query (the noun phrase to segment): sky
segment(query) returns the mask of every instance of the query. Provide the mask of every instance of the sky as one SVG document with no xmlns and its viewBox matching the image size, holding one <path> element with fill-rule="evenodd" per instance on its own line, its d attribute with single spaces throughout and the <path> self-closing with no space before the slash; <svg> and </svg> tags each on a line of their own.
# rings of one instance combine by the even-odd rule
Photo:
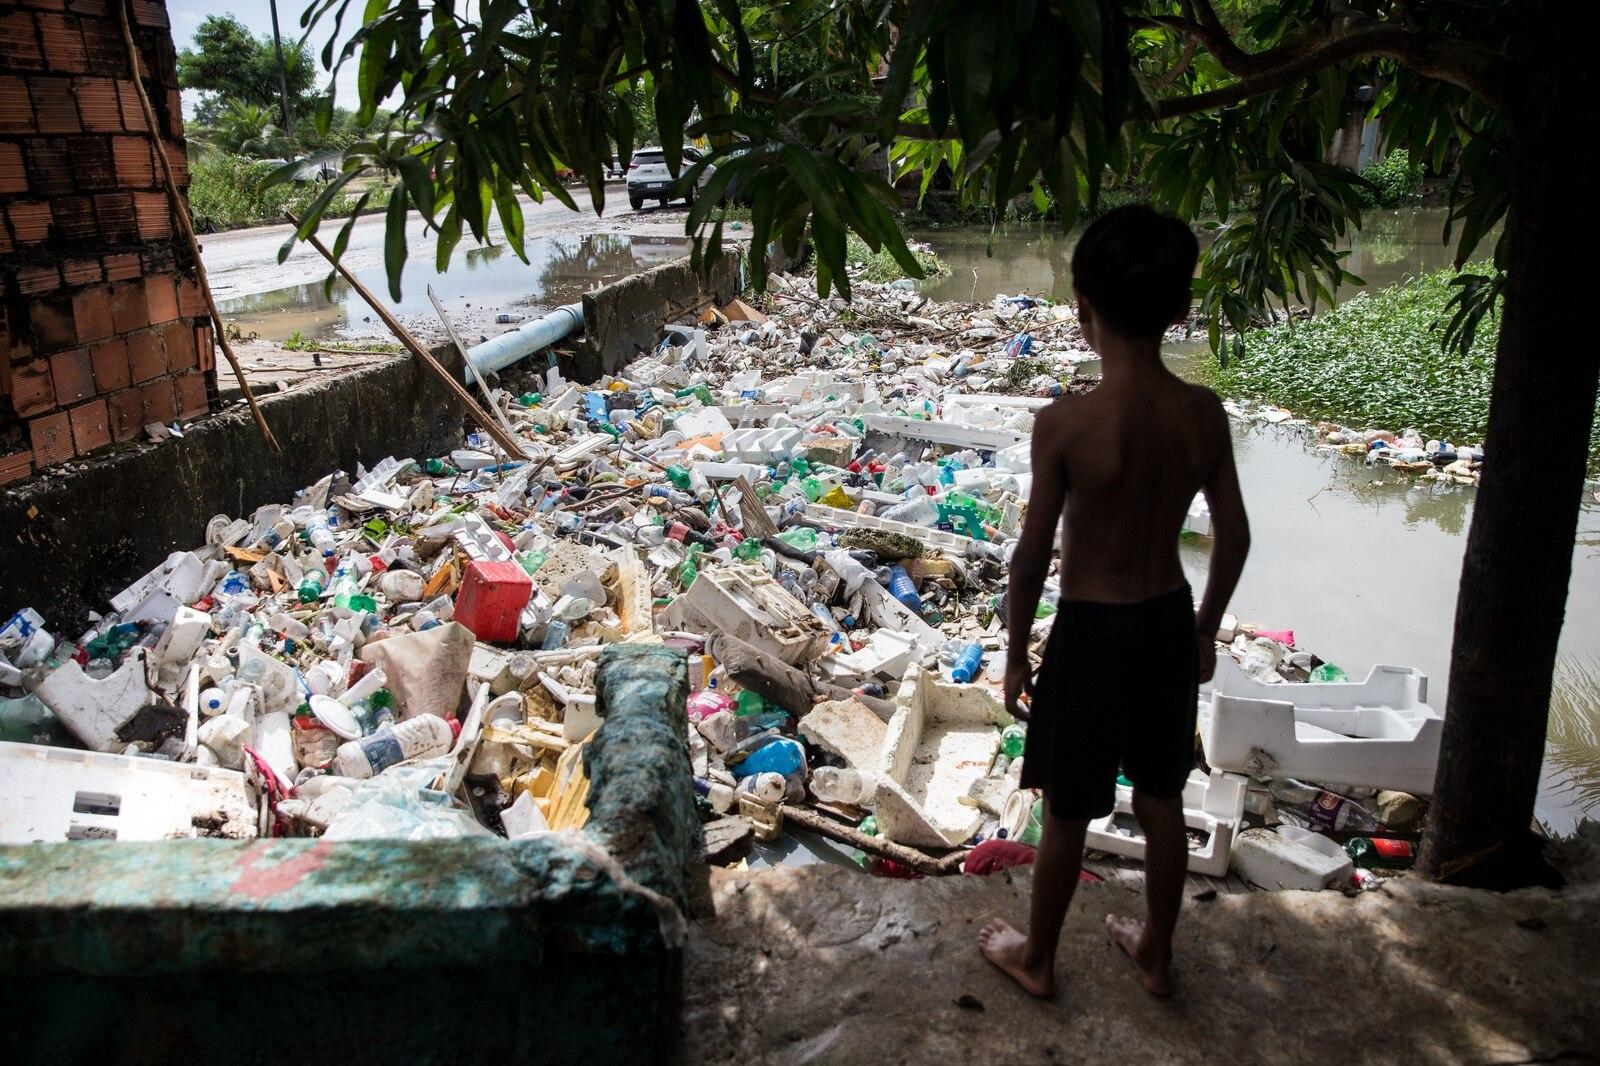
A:
<svg viewBox="0 0 1600 1066">
<path fill-rule="evenodd" d="M 169 0 L 169 11 L 175 43 L 179 51 L 192 47 L 194 34 L 203 20 L 210 15 L 231 15 L 256 35 L 270 37 L 272 26 L 269 0 Z M 296 40 L 304 33 L 298 20 L 308 5 L 306 0 L 280 0 L 278 5 L 281 35 L 285 41 Z M 343 106 L 354 108 L 357 99 L 356 64 L 352 61 L 340 72 L 335 100 Z M 331 30 L 331 20 L 324 20 L 314 28 L 309 42 L 319 70 L 319 87 L 325 86 L 330 78 L 321 70 L 320 54 Z M 184 91 L 185 115 L 192 116 L 198 93 Z M 347 23 L 358 18 L 365 5 L 363 0 L 353 0 Z"/>
</svg>

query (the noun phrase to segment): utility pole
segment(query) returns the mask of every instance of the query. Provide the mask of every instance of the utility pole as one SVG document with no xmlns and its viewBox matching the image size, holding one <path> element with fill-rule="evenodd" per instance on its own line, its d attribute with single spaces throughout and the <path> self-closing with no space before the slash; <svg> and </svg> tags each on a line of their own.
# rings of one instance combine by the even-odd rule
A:
<svg viewBox="0 0 1600 1066">
<path fill-rule="evenodd" d="M 292 135 L 293 120 L 290 105 L 286 69 L 280 36 L 278 14 L 276 0 L 269 0 L 275 49 L 280 86 L 280 100 L 282 116 L 282 126 L 285 136 Z"/>
</svg>

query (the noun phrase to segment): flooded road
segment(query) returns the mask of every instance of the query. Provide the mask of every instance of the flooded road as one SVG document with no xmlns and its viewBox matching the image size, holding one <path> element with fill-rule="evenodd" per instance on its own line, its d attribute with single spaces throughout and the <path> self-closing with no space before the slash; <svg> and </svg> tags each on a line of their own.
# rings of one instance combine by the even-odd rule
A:
<svg viewBox="0 0 1600 1066">
<path fill-rule="evenodd" d="M 1253 533 L 1252 552 L 1231 608 L 1242 618 L 1295 631 L 1299 644 L 1339 664 L 1358 680 L 1375 664 L 1415 665 L 1429 675 L 1430 702 L 1441 712 L 1445 706 L 1450 644 L 1461 565 L 1475 489 L 1427 485 L 1315 449 L 1296 431 L 1243 424 L 1235 428 L 1236 455 Z M 1070 299 L 1071 235 L 1042 233 L 1035 227 L 996 237 L 994 259 L 985 256 L 986 231 L 924 231 L 914 235 L 933 246 L 953 269 L 926 289 L 938 299 L 988 302 L 995 294 L 1028 292 Z M 1537 815 L 1551 828 L 1568 833 L 1581 813 L 1600 814 L 1600 685 L 1579 685 L 1579 711 L 1553 715 Z M 1449 264 L 1454 251 L 1440 241 L 1442 211 L 1381 212 L 1349 243 L 1348 268 L 1376 288 Z M 1593 678 L 1600 649 L 1600 507 L 1586 491 L 1574 559 L 1560 659 L 1569 678 L 1586 669 Z M 1170 362 L 1178 372 L 1192 378 L 1209 352 L 1201 345 L 1175 346 Z M 1192 583 L 1203 582 L 1209 558 L 1204 542 L 1185 542 L 1182 557 Z M 1505 619 L 1501 634 L 1508 656 L 1517 654 L 1517 619 Z M 1348 287 L 1337 295 L 1347 298 L 1360 287 Z"/>
<path fill-rule="evenodd" d="M 409 328 L 420 321 L 423 334 L 437 332 L 437 319 L 425 291 L 431 284 L 469 344 L 488 326 L 499 312 L 525 316 L 575 301 L 584 292 L 687 254 L 688 242 L 682 238 L 602 234 L 538 237 L 527 240 L 528 263 L 522 261 L 504 244 L 458 250 L 448 272 L 436 273 L 431 249 L 406 261 L 402 276 L 402 300 L 396 303 L 388 299 L 387 278 L 381 261 L 352 269 L 363 284 L 382 297 Z M 341 278 L 326 296 L 322 281 L 311 281 L 218 302 L 226 320 L 246 334 L 280 343 L 298 332 L 304 339 L 330 340 L 369 336 L 390 339 L 363 299 Z"/>
</svg>

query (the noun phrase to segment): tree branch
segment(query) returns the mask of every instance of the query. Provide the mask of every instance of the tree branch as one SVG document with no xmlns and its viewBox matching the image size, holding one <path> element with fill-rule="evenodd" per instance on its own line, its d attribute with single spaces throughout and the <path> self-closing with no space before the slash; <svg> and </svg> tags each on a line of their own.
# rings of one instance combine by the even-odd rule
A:
<svg viewBox="0 0 1600 1066">
<path fill-rule="evenodd" d="M 1188 69 L 1198 48 L 1199 41 L 1191 37 L 1185 43 L 1183 51 L 1175 65 L 1153 83 L 1156 89 L 1164 89 L 1170 85 Z"/>
<path fill-rule="evenodd" d="M 1498 110 L 1505 108 L 1509 92 L 1509 63 L 1502 54 L 1466 42 L 1424 34 L 1393 24 L 1374 24 L 1319 39 L 1308 38 L 1262 53 L 1247 55 L 1247 74 L 1235 83 L 1213 91 L 1156 101 L 1153 116 L 1160 120 L 1229 106 L 1254 96 L 1282 89 L 1323 69 L 1361 56 L 1374 55 L 1394 59 L 1421 75 L 1452 84 L 1476 94 Z M 1163 19 L 1158 24 L 1179 30 L 1172 20 Z"/>
</svg>

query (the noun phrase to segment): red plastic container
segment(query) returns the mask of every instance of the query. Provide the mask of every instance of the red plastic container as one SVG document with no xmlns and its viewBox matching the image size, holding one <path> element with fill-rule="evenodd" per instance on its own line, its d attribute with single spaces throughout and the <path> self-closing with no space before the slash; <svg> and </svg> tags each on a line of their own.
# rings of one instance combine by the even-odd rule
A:
<svg viewBox="0 0 1600 1066">
<path fill-rule="evenodd" d="M 515 561 L 488 561 L 476 560 L 468 563 L 463 581 L 455 600 L 454 619 L 472 631 L 479 640 L 490 642 L 511 642 L 518 636 L 520 615 L 532 597 L 533 585 L 531 577 Z"/>
</svg>

